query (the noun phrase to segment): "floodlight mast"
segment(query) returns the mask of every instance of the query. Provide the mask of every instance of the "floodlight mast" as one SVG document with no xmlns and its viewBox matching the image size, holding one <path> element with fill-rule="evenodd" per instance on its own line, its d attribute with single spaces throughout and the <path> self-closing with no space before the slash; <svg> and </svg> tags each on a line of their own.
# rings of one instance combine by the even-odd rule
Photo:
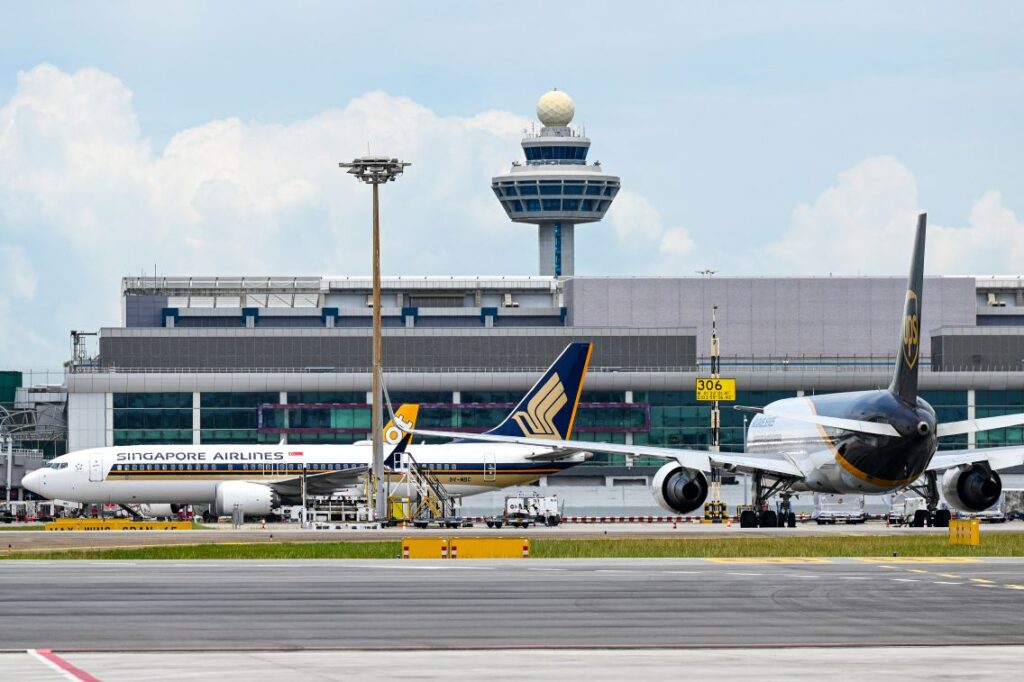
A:
<svg viewBox="0 0 1024 682">
<path fill-rule="evenodd" d="M 371 429 L 372 447 L 372 460 L 368 502 L 373 510 L 375 520 L 386 520 L 388 513 L 383 467 L 383 445 L 382 342 L 380 260 L 379 185 L 396 180 L 410 164 L 394 158 L 375 156 L 356 158 L 351 163 L 339 163 L 339 167 L 344 168 L 362 182 L 372 185 L 373 241 L 372 252 L 372 284 L 373 312 Z"/>
</svg>

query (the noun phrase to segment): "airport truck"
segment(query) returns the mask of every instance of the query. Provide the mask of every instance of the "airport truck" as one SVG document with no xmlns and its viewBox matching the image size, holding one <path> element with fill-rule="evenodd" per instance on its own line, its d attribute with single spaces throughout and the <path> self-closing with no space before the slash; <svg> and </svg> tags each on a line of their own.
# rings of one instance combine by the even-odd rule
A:
<svg viewBox="0 0 1024 682">
<path fill-rule="evenodd" d="M 922 527 L 928 524 L 927 520 L 929 516 L 927 501 L 922 497 L 907 497 L 893 502 L 887 517 L 888 525 Z"/>
<path fill-rule="evenodd" d="M 816 509 L 814 517 L 818 525 L 843 523 L 848 524 L 857 524 L 864 523 L 866 519 L 864 495 L 834 494 L 816 494 L 814 498 Z"/>
<path fill-rule="evenodd" d="M 527 495 L 506 496 L 504 509 L 502 515 L 484 518 L 486 525 L 490 528 L 500 528 L 504 526 L 527 528 L 535 524 L 541 524 L 551 527 L 559 525 L 562 519 L 561 507 L 557 495 L 546 496 L 532 495 Z"/>
</svg>

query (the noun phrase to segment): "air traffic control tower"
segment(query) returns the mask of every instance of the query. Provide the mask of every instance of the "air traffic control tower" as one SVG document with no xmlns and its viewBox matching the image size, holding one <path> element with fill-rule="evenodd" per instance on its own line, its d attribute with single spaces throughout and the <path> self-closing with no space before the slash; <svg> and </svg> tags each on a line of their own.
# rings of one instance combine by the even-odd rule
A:
<svg viewBox="0 0 1024 682">
<path fill-rule="evenodd" d="M 539 275 L 563 277 L 574 275 L 574 229 L 577 224 L 598 221 L 603 218 L 620 187 L 619 177 L 603 174 L 599 163 L 587 163 L 590 141 L 579 130 L 570 126 L 575 110 L 573 100 L 567 94 L 556 89 L 542 95 L 537 105 L 537 116 L 543 126 L 539 134 L 529 134 L 521 141 L 526 160 L 525 165 L 515 161 L 509 173 L 492 178 L 492 188 L 511 220 L 515 222 L 537 224 L 539 240 Z"/>
</svg>

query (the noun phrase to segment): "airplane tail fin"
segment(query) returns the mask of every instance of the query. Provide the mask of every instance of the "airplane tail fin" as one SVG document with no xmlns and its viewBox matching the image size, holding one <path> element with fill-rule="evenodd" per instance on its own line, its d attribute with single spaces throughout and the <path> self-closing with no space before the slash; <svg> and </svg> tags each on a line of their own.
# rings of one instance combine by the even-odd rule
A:
<svg viewBox="0 0 1024 682">
<path fill-rule="evenodd" d="M 398 455 L 404 452 L 413 439 L 413 433 L 403 430 L 415 428 L 418 416 L 419 404 L 402 404 L 394 414 L 392 419 L 384 426 L 383 433 L 385 447 L 392 447 L 391 452 L 384 462 L 385 466 L 394 468 Z"/>
<path fill-rule="evenodd" d="M 570 439 L 593 347 L 593 343 L 575 342 L 568 345 L 556 360 L 507 417 L 496 427 L 486 433 L 493 435 L 551 439 Z"/>
<path fill-rule="evenodd" d="M 910 271 L 900 331 L 900 342 L 893 377 L 888 390 L 908 404 L 915 404 L 917 399 L 918 372 L 920 345 L 922 295 L 927 216 L 923 213 L 919 215 Z"/>
</svg>

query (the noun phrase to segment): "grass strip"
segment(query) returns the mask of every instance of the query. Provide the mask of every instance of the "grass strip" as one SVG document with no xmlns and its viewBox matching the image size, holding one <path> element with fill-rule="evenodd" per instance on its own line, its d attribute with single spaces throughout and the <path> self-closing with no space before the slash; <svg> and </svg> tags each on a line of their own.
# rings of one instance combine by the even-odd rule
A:
<svg viewBox="0 0 1024 682">
<path fill-rule="evenodd" d="M 837 536 L 790 537 L 778 536 L 747 538 L 680 538 L 658 539 L 629 538 L 547 539 L 532 541 L 531 556 L 535 558 L 723 558 L 818 557 L 890 557 L 895 552 L 898 556 L 941 557 L 1013 557 L 1024 556 L 1024 533 L 999 532 L 983 536 L 980 547 L 949 545 L 947 536 L 935 534 L 921 535 Z"/>
<path fill-rule="evenodd" d="M 41 531 L 45 529 L 43 524 L 33 524 L 31 525 L 0 525 L 0 532 L 32 531 Z"/>
<path fill-rule="evenodd" d="M 531 541 L 531 556 L 535 558 L 755 558 L 816 557 L 890 557 L 895 553 L 901 557 L 1024 557 L 1024 533 L 999 532 L 983 536 L 981 545 L 977 547 L 949 545 L 946 535 L 893 535 L 854 537 L 844 536 L 728 538 L 615 538 L 535 539 Z M 0 556 L 7 559 L 110 559 L 114 560 L 269 559 L 390 559 L 399 557 L 401 542 L 396 540 L 371 542 L 349 541 L 305 543 L 270 542 L 181 545 L 107 550 L 97 549 L 15 553 Z"/>
</svg>

